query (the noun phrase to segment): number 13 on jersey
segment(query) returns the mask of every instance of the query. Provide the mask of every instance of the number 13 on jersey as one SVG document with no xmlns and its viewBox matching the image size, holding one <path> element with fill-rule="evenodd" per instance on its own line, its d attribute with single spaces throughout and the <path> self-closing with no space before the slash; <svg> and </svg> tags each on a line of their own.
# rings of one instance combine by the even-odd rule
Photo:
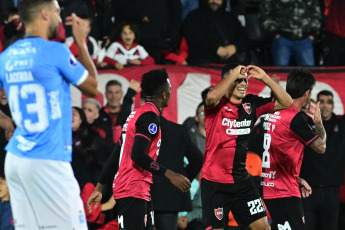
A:
<svg viewBox="0 0 345 230">
<path fill-rule="evenodd" d="M 21 86 L 13 85 L 9 87 L 9 104 L 11 111 L 12 116 L 15 123 L 18 127 L 32 133 L 45 131 L 49 124 L 46 101 L 46 96 L 45 89 L 41 85 L 37 84 L 26 84 Z M 38 118 L 34 121 L 31 119 L 35 116 Z M 22 111 L 23 107 L 24 107 L 25 111 Z M 21 106 L 24 102 L 24 106 Z"/>
</svg>

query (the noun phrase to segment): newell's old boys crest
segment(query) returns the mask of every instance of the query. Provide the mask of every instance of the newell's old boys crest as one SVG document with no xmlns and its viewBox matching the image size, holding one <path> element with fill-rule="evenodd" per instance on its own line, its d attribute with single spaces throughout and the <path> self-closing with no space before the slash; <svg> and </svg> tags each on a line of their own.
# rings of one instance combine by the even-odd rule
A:
<svg viewBox="0 0 345 230">
<path fill-rule="evenodd" d="M 245 111 L 249 114 L 251 113 L 251 104 L 250 103 L 249 103 L 242 104 L 243 107 Z"/>
<path fill-rule="evenodd" d="M 218 209 L 214 209 L 214 211 L 215 215 L 218 220 L 222 220 L 223 216 L 223 208 L 216 208 Z"/>
</svg>

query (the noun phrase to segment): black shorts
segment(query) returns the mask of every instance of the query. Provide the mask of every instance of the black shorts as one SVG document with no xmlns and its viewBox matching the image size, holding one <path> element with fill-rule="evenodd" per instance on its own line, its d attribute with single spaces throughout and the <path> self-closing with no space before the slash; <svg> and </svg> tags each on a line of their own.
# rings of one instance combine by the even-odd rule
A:
<svg viewBox="0 0 345 230">
<path fill-rule="evenodd" d="M 130 197 L 119 199 L 116 200 L 116 209 L 118 216 L 119 230 L 136 230 L 153 229 L 154 219 L 154 215 L 153 210 L 151 206 L 151 202 L 147 202 L 146 200 Z"/>
<path fill-rule="evenodd" d="M 285 229 L 290 229 L 295 230 L 293 229 L 303 230 L 305 225 L 304 224 L 304 214 L 303 209 L 302 202 L 301 198 L 295 197 L 287 197 L 285 198 L 269 199 L 265 199 L 265 203 L 270 214 L 272 218 L 272 222 L 271 227 L 272 230 Z"/>
<path fill-rule="evenodd" d="M 205 179 L 201 179 L 201 191 L 203 215 L 203 220 L 206 226 L 212 226 L 212 228 L 226 228 L 228 221 L 229 212 L 231 211 L 240 228 L 245 228 L 255 221 L 266 216 L 266 211 L 259 193 L 253 183 L 252 176 L 248 179 L 235 184 L 226 184 L 209 181 Z"/>
</svg>

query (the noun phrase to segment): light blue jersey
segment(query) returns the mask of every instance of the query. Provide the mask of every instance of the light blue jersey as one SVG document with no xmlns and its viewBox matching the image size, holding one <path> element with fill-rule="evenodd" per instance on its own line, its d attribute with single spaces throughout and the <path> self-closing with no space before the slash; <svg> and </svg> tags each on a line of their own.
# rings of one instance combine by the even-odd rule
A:
<svg viewBox="0 0 345 230">
<path fill-rule="evenodd" d="M 71 98 L 69 84 L 78 85 L 82 83 L 87 77 L 88 73 L 84 67 L 77 61 L 65 45 L 61 43 L 47 41 L 39 37 L 32 37 L 19 40 L 4 51 L 0 56 L 0 87 L 4 87 L 6 92 L 13 120 L 17 127 L 10 141 L 6 147 L 6 150 L 20 157 L 39 159 L 43 159 L 67 161 L 71 161 L 72 145 L 72 119 Z"/>
</svg>

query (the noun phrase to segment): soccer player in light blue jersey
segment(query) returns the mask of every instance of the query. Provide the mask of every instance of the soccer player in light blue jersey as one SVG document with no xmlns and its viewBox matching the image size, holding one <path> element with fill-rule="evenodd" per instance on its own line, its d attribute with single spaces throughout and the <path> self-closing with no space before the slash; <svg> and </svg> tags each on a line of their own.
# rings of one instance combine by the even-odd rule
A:
<svg viewBox="0 0 345 230">
<path fill-rule="evenodd" d="M 72 121 L 71 98 L 69 84 L 75 85 L 84 93 L 90 96 L 94 96 L 98 94 L 96 77 L 97 73 L 86 47 L 86 22 L 79 18 L 74 13 L 66 19 L 66 24 L 72 26 L 72 30 L 79 52 L 79 61 L 77 61 L 66 46 L 61 43 L 48 41 L 56 36 L 61 19 L 59 6 L 57 0 L 22 0 L 19 7 L 19 14 L 25 25 L 25 38 L 19 40 L 7 48 L 0 56 L 0 88 L 4 87 L 8 98 L 12 117 L 17 127 L 10 141 L 6 147 L 7 153 L 5 164 L 5 172 L 10 192 L 15 228 L 31 230 L 40 229 L 87 229 L 86 220 L 78 184 L 74 177 L 70 164 L 72 151 Z"/>
</svg>

